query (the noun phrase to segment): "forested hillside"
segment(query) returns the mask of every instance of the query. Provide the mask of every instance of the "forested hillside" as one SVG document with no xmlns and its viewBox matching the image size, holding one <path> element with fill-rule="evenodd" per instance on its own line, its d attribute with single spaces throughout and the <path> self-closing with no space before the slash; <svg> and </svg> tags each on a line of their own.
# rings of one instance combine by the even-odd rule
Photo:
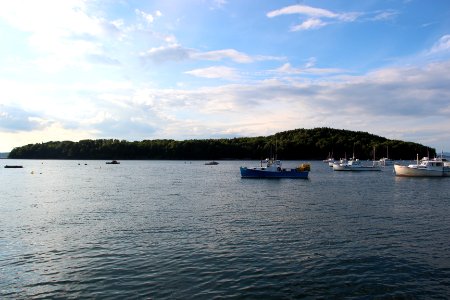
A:
<svg viewBox="0 0 450 300">
<path fill-rule="evenodd" d="M 255 159 L 262 159 L 274 155 L 275 150 L 279 159 L 325 159 L 330 153 L 336 158 L 355 156 L 361 159 L 372 159 L 375 151 L 376 158 L 385 157 L 389 150 L 389 158 L 396 159 L 415 159 L 417 154 L 421 156 L 435 156 L 435 150 L 416 143 L 388 139 L 365 132 L 359 132 L 326 128 L 317 128 L 313 129 L 299 129 L 282 132 L 270 136 L 223 139 L 183 140 L 185 141 L 167 140 L 157 140 L 129 141 L 112 139 L 82 140 L 78 142 L 62 141 L 33 144 L 15 148 L 9 153 L 9 158 L 42 159 L 181 159 L 186 160 Z"/>
</svg>

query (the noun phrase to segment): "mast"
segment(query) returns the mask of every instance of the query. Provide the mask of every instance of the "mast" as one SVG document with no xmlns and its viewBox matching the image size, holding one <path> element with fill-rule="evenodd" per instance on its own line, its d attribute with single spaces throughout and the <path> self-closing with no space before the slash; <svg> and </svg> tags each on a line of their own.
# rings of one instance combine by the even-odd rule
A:
<svg viewBox="0 0 450 300">
<path fill-rule="evenodd" d="M 375 154 L 376 148 L 377 147 L 373 146 L 373 160 L 374 162 L 376 158 Z"/>
</svg>

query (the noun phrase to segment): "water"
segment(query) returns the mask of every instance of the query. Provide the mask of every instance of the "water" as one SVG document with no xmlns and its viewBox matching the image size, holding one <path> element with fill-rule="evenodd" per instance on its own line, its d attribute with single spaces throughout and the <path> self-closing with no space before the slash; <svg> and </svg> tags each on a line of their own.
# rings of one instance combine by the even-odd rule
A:
<svg viewBox="0 0 450 300">
<path fill-rule="evenodd" d="M 309 180 L 289 179 L 240 179 L 239 165 L 252 166 L 256 162 L 222 161 L 216 166 L 206 166 L 201 162 L 167 161 L 122 161 L 120 165 L 106 165 L 104 161 L 72 161 L 4 160 L 1 164 L 22 164 L 24 169 L 0 169 L 0 299 L 54 298 L 141 299 L 207 299 L 222 298 L 245 299 L 322 298 L 450 298 L 450 178 L 396 178 L 389 167 L 382 172 L 353 173 L 334 172 L 323 162 L 313 162 Z M 295 167 L 300 162 L 285 162 L 286 167 Z"/>
</svg>

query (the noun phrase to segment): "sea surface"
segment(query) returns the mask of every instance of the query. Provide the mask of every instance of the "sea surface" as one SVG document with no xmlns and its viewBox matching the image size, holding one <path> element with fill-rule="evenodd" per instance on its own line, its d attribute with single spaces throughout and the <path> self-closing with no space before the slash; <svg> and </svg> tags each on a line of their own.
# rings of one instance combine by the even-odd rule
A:
<svg viewBox="0 0 450 300">
<path fill-rule="evenodd" d="M 450 178 L 399 178 L 394 176 L 392 166 L 380 172 L 335 172 L 325 163 L 313 161 L 309 179 L 240 179 L 239 166 L 255 166 L 257 161 L 221 161 L 215 166 L 206 166 L 204 161 L 123 161 L 118 165 L 108 165 L 103 161 L 47 160 L 0 160 L 0 299 L 300 299 L 335 298 L 360 299 L 450 299 Z M 24 169 L 3 169 L 4 164 L 22 164 Z M 300 161 L 285 161 L 284 167 L 295 167 Z"/>
</svg>

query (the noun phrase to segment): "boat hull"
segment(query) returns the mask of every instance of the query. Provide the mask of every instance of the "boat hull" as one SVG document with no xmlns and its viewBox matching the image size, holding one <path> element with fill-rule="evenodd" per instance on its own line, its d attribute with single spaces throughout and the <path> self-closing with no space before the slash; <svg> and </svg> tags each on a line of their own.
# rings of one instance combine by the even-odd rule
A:
<svg viewBox="0 0 450 300">
<path fill-rule="evenodd" d="M 378 167 L 369 166 L 365 167 L 366 166 L 355 167 L 344 165 L 334 164 L 333 166 L 333 170 L 336 171 L 353 171 L 357 172 L 366 171 L 380 171 L 382 170 Z"/>
<path fill-rule="evenodd" d="M 438 170 L 429 169 L 413 168 L 406 166 L 398 165 L 394 165 L 394 169 L 395 173 L 396 176 L 413 177 L 438 177 L 449 176 L 450 172 L 445 172 L 444 169 Z"/>
<path fill-rule="evenodd" d="M 309 172 L 307 171 L 300 171 L 296 169 L 283 169 L 279 171 L 270 171 L 254 168 L 240 167 L 241 177 L 244 178 L 284 178 L 307 179 Z"/>
</svg>

